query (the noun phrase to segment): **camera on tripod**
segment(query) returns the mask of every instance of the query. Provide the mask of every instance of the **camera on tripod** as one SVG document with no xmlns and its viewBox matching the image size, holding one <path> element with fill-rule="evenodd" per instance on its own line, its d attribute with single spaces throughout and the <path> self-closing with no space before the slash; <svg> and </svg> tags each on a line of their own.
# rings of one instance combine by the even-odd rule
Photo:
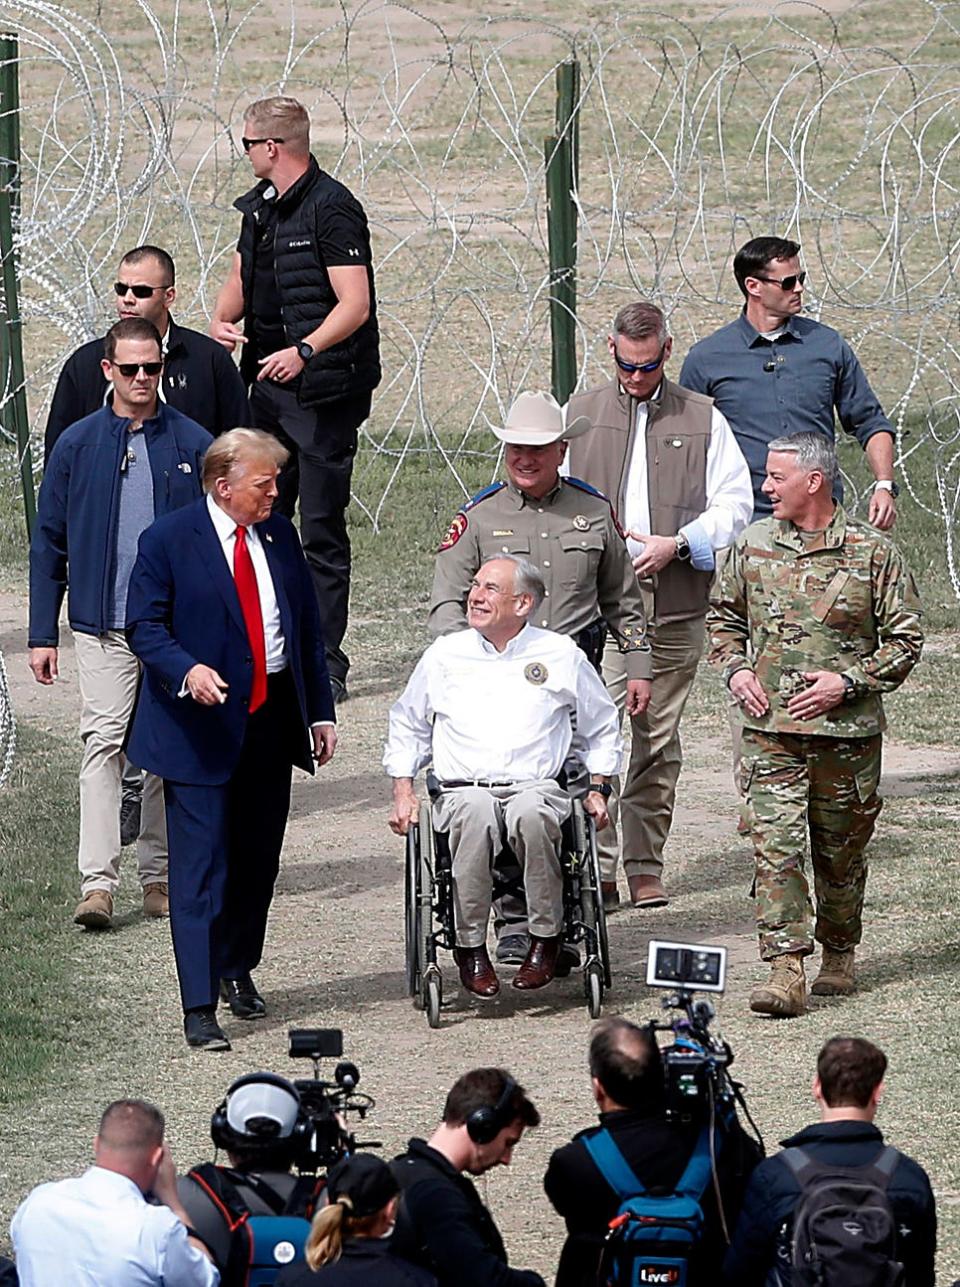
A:
<svg viewBox="0 0 960 1287">
<path fill-rule="evenodd" d="M 348 1124 L 348 1115 L 353 1114 L 362 1122 L 376 1101 L 369 1095 L 356 1090 L 361 1075 L 355 1063 L 342 1060 L 343 1036 L 341 1029 L 288 1029 L 289 1057 L 296 1059 L 310 1059 L 313 1063 L 313 1077 L 293 1080 L 300 1098 L 301 1116 L 304 1122 L 293 1162 L 300 1174 L 313 1174 L 332 1165 L 357 1149 L 380 1147 L 380 1141 L 357 1141 Z M 335 1066 L 332 1081 L 321 1079 L 320 1060 L 331 1058 L 341 1060 Z"/>
</svg>

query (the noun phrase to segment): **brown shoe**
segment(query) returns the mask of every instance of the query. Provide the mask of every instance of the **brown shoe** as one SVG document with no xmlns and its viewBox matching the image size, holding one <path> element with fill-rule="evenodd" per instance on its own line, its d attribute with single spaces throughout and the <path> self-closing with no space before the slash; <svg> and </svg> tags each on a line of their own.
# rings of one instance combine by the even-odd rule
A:
<svg viewBox="0 0 960 1287">
<path fill-rule="evenodd" d="M 855 990 L 854 948 L 840 951 L 824 946 L 821 964 L 819 972 L 811 987 L 811 993 L 820 996 L 830 996 L 851 995 Z"/>
<path fill-rule="evenodd" d="M 102 930 L 112 928 L 113 898 L 107 891 L 100 889 L 94 889 L 83 897 L 75 911 L 74 922 L 90 929 Z"/>
<path fill-rule="evenodd" d="M 771 975 L 767 983 L 753 990 L 750 995 L 750 1007 L 752 1011 L 784 1018 L 801 1016 L 806 1012 L 806 988 L 802 952 L 780 954 L 773 958 Z"/>
<path fill-rule="evenodd" d="M 145 885 L 143 889 L 143 916 L 153 918 L 169 917 L 169 908 L 168 885 L 162 882 L 156 882 Z"/>
<path fill-rule="evenodd" d="M 614 881 L 601 881 L 601 892 L 604 908 L 607 914 L 617 910 L 620 905 L 620 896 L 617 883 L 614 879 Z"/>
<path fill-rule="evenodd" d="M 461 983 L 467 991 L 483 999 L 488 999 L 498 995 L 500 988 L 500 983 L 488 954 L 486 945 L 475 948 L 455 947 L 454 956 L 458 966 Z"/>
<path fill-rule="evenodd" d="M 633 875 L 628 877 L 628 883 L 633 906 L 641 908 L 652 908 L 665 906 L 670 902 L 659 877 L 646 875 Z"/>
<path fill-rule="evenodd" d="M 563 940 L 562 934 L 548 938 L 541 938 L 530 934 L 530 947 L 526 958 L 512 981 L 512 987 L 522 990 L 533 990 L 541 988 L 552 982 L 556 975 L 557 963 Z"/>
</svg>

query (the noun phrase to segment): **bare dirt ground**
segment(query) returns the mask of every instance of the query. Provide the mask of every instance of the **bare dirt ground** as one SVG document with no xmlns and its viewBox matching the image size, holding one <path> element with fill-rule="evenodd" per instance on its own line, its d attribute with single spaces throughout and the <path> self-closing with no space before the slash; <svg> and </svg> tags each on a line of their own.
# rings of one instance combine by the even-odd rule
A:
<svg viewBox="0 0 960 1287">
<path fill-rule="evenodd" d="M 74 1065 L 63 1085 L 29 1106 L 28 1123 L 0 1123 L 0 1223 L 5 1224 L 22 1195 L 37 1182 L 83 1166 L 101 1105 L 122 1094 L 140 1094 L 161 1104 L 168 1116 L 176 1161 L 182 1167 L 209 1155 L 208 1118 L 232 1078 L 257 1067 L 306 1076 L 286 1058 L 286 1029 L 291 1026 L 343 1027 L 346 1056 L 356 1061 L 377 1105 L 358 1137 L 382 1140 L 386 1157 L 401 1149 L 411 1134 L 429 1134 L 449 1085 L 468 1065 L 508 1064 L 542 1105 L 545 1122 L 522 1145 L 513 1166 L 479 1182 L 506 1237 L 512 1261 L 551 1275 L 562 1231 L 539 1186 L 549 1152 L 593 1117 L 584 1062 L 588 1025 L 579 974 L 534 997 L 506 992 L 497 1004 L 480 1007 L 459 995 L 449 961 L 444 963 L 447 999 L 441 1029 L 432 1033 L 404 995 L 402 941 L 402 852 L 385 825 L 389 794 L 379 763 L 387 706 L 403 680 L 367 688 L 360 673 L 354 697 L 342 708 L 340 753 L 316 781 L 298 776 L 266 956 L 258 978 L 271 1010 L 267 1020 L 253 1025 L 225 1019 L 234 1051 L 218 1056 L 191 1053 L 183 1044 L 168 926 L 142 921 L 128 855 L 115 932 L 99 936 L 73 929 L 64 906 L 63 925 L 73 965 L 95 995 L 103 1056 L 94 1066 Z M 800 1025 L 767 1025 L 749 1017 L 744 996 L 762 971 L 756 960 L 748 899 L 750 851 L 733 833 L 725 736 L 720 728 L 687 741 L 686 762 L 669 859 L 670 908 L 652 914 L 621 913 L 610 920 L 615 982 L 607 1007 L 643 1019 L 656 1013 L 659 999 L 643 985 L 646 945 L 651 935 L 722 942 L 730 949 L 730 984 L 720 1015 L 761 1126 L 772 1141 L 812 1116 L 806 1090 L 817 1044 L 838 1025 L 836 1005 L 813 1013 Z M 77 695 L 69 633 L 63 651 L 63 680 L 51 691 L 36 686 L 25 665 L 23 596 L 0 594 L 0 636 L 19 720 L 75 738 Z M 960 752 L 890 743 L 886 751 L 887 793 L 923 793 L 927 781 L 960 771 Z M 743 893 L 734 922 L 717 915 L 726 890 L 718 887 L 717 864 L 734 851 Z"/>
</svg>

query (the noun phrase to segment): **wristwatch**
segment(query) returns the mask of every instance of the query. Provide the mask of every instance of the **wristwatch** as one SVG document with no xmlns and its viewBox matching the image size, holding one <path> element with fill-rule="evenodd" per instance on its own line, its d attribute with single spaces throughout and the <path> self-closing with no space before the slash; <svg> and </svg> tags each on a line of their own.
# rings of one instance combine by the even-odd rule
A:
<svg viewBox="0 0 960 1287">
<path fill-rule="evenodd" d="M 609 782 L 596 784 L 591 783 L 590 788 L 590 792 L 595 792 L 600 794 L 604 799 L 608 799 L 612 793 L 612 785 Z"/>
<path fill-rule="evenodd" d="M 874 490 L 885 490 L 891 493 L 892 497 L 896 499 L 900 493 L 900 489 L 898 485 L 895 481 L 888 479 L 881 479 L 874 482 Z"/>
<path fill-rule="evenodd" d="M 314 355 L 314 349 L 307 341 L 303 340 L 297 345 L 297 351 L 304 363 L 308 363 Z"/>
<path fill-rule="evenodd" d="M 689 542 L 684 534 L 679 533 L 675 536 L 676 550 L 676 557 L 680 560 L 685 561 L 690 559 L 691 554 Z"/>
<path fill-rule="evenodd" d="M 855 699 L 856 695 L 856 688 L 853 680 L 848 675 L 841 675 L 844 686 L 843 702 L 848 703 Z"/>
</svg>

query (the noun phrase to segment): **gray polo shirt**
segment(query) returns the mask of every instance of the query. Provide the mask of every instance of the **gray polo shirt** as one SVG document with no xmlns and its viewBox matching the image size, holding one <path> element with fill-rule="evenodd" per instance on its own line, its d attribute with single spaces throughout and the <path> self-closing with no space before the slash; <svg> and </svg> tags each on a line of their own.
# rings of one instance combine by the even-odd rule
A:
<svg viewBox="0 0 960 1287">
<path fill-rule="evenodd" d="M 127 432 L 126 458 L 122 464 L 116 546 L 115 571 L 108 618 L 110 630 L 123 630 L 125 625 L 127 589 L 137 553 L 139 535 L 154 522 L 155 514 L 153 486 L 146 436 L 141 429 L 134 433 Z"/>
</svg>

